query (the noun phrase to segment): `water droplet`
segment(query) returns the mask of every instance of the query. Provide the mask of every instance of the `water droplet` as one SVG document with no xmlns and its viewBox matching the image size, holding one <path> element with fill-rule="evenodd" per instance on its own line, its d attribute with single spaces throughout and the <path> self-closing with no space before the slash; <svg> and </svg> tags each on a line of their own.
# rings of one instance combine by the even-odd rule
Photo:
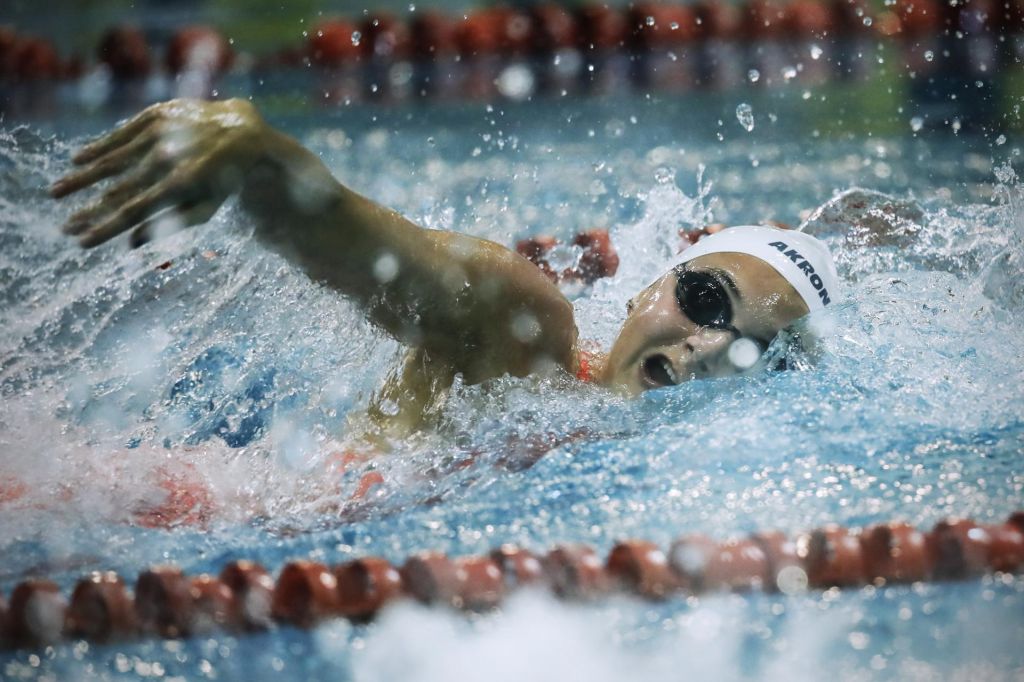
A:
<svg viewBox="0 0 1024 682">
<path fill-rule="evenodd" d="M 1005 135 L 1001 134 L 995 139 L 995 143 L 998 147 L 1006 143 L 1006 139 Z"/>
<path fill-rule="evenodd" d="M 849 633 L 848 640 L 853 648 L 856 650 L 864 650 L 870 644 L 870 636 L 866 633 L 858 631 Z"/>
<path fill-rule="evenodd" d="M 932 62 L 934 59 L 934 53 L 930 50 L 929 50 L 924 53 L 924 59 L 928 62 Z"/>
<path fill-rule="evenodd" d="M 736 109 L 736 116 L 739 123 L 747 132 L 751 132 L 754 128 L 755 124 L 752 108 L 748 103 L 740 103 Z"/>
<path fill-rule="evenodd" d="M 532 71 L 526 66 L 519 64 L 514 64 L 503 70 L 495 82 L 500 93 L 506 97 L 518 100 L 524 99 L 533 94 L 535 81 Z"/>
<path fill-rule="evenodd" d="M 741 371 L 746 370 L 754 366 L 760 358 L 761 354 L 760 349 L 754 341 L 748 338 L 742 337 L 737 339 L 729 346 L 727 354 L 730 362 L 736 369 Z"/>
<path fill-rule="evenodd" d="M 353 31 L 351 37 L 351 41 L 354 46 L 359 46 L 362 36 L 361 31 Z"/>
<path fill-rule="evenodd" d="M 923 128 L 924 122 L 921 117 L 913 117 L 910 121 L 910 125 L 913 132 L 919 132 Z"/>
<path fill-rule="evenodd" d="M 674 181 L 675 173 L 672 169 L 665 167 L 660 167 L 655 170 L 655 179 L 658 184 L 666 185 Z"/>
<path fill-rule="evenodd" d="M 647 16 L 645 22 L 647 26 L 654 26 L 655 24 L 655 18 L 652 16 Z"/>
<path fill-rule="evenodd" d="M 756 69 L 750 69 L 747 75 L 749 82 L 755 83 L 759 81 L 760 77 L 760 72 Z"/>
<path fill-rule="evenodd" d="M 823 52 L 822 48 L 815 44 L 812 44 L 810 48 L 810 55 L 813 60 L 817 60 L 822 56 Z"/>
</svg>

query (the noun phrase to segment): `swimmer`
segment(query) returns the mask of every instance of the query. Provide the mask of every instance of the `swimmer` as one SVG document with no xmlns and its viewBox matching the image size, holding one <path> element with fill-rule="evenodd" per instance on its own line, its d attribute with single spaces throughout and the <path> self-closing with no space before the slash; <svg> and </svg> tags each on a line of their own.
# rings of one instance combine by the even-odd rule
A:
<svg viewBox="0 0 1024 682">
<path fill-rule="evenodd" d="M 51 194 L 59 199 L 110 178 L 118 178 L 90 204 L 72 215 L 62 229 L 90 249 L 129 231 L 131 245 L 144 244 L 161 221 L 171 217 L 179 224 L 194 225 L 207 221 L 228 197 L 237 194 L 256 224 L 255 238 L 300 266 L 312 278 L 352 299 L 372 321 L 410 348 L 404 362 L 384 384 L 367 412 L 384 436 L 401 436 L 425 427 L 435 418 L 456 375 L 470 385 L 507 374 L 520 377 L 539 372 L 565 372 L 630 396 L 697 378 L 727 375 L 754 364 L 773 339 L 802 316 L 830 305 L 837 295 L 838 278 L 828 249 L 813 236 L 768 226 L 736 226 L 703 238 L 681 254 L 681 262 L 628 301 L 626 318 L 609 354 L 592 354 L 582 350 L 570 303 L 551 280 L 529 260 L 494 242 L 453 232 L 424 229 L 340 184 L 316 156 L 293 139 L 270 127 L 247 100 L 212 102 L 177 100 L 152 106 L 107 135 L 81 149 L 72 159 L 79 168 L 52 185 Z M 736 348 L 746 348 L 747 359 L 737 363 Z"/>
</svg>

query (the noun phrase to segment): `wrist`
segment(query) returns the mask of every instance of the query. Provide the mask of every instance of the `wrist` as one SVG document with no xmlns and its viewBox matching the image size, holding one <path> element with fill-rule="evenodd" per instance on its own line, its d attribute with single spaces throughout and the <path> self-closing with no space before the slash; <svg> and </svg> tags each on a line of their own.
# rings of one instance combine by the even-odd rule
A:
<svg viewBox="0 0 1024 682">
<path fill-rule="evenodd" d="M 317 156 L 300 145 L 296 140 L 262 122 L 254 129 L 251 145 L 257 152 L 252 166 L 246 177 L 243 193 L 243 202 L 250 205 L 260 204 L 260 212 L 267 210 L 277 213 L 284 211 L 304 217 L 311 217 L 329 211 L 340 201 L 342 188 Z"/>
</svg>

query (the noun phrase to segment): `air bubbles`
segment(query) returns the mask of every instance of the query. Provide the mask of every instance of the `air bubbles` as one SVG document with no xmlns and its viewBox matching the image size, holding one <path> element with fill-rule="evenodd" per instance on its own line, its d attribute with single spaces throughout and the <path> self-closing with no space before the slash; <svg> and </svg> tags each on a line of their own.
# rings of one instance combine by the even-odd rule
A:
<svg viewBox="0 0 1024 682">
<path fill-rule="evenodd" d="M 523 343 L 529 343 L 536 340 L 540 336 L 541 332 L 540 324 L 536 316 L 528 312 L 522 312 L 513 317 L 510 326 L 510 330 L 514 338 Z"/>
<path fill-rule="evenodd" d="M 853 631 L 848 636 L 848 640 L 852 648 L 859 651 L 867 648 L 870 642 L 870 637 L 867 633 L 860 631 Z"/>
<path fill-rule="evenodd" d="M 751 132 L 754 128 L 755 124 L 752 107 L 747 103 L 740 103 L 736 109 L 736 116 L 739 123 L 747 132 Z"/>
<path fill-rule="evenodd" d="M 373 273 L 374 277 L 379 283 L 384 284 L 392 282 L 398 275 L 400 268 L 399 262 L 396 256 L 390 252 L 386 252 L 377 258 L 373 266 Z"/>
<path fill-rule="evenodd" d="M 516 100 L 526 99 L 533 94 L 535 86 L 535 78 L 530 68 L 523 64 L 513 64 L 504 69 L 495 81 L 498 91 L 505 97 Z"/>
<path fill-rule="evenodd" d="M 778 573 L 776 581 L 780 591 L 784 594 L 790 595 L 802 593 L 807 590 L 808 584 L 808 578 L 806 573 L 802 568 L 792 565 L 781 569 Z"/>
<path fill-rule="evenodd" d="M 737 370 L 742 371 L 752 368 L 758 361 L 761 355 L 761 351 L 757 344 L 749 338 L 741 337 L 732 342 L 729 347 L 727 355 L 730 362 Z"/>
</svg>

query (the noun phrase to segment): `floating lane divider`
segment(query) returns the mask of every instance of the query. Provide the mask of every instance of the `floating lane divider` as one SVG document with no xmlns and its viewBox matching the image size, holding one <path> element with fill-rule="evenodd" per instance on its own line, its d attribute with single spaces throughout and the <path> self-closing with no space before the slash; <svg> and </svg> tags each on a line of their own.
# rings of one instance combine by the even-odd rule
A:
<svg viewBox="0 0 1024 682">
<path fill-rule="evenodd" d="M 725 44 L 771 50 L 771 45 L 858 40 L 862 38 L 891 39 L 913 44 L 930 37 L 998 39 L 1000 46 L 1024 32 L 1024 2 L 1017 0 L 944 2 L 940 0 L 893 0 L 882 7 L 864 0 L 747 0 L 739 3 L 705 0 L 690 3 L 637 1 L 621 8 L 590 1 L 575 7 L 545 1 L 524 9 L 512 6 L 477 7 L 462 15 L 426 9 L 399 15 L 375 10 L 356 18 L 330 17 L 312 22 L 303 42 L 257 58 L 237 53 L 228 29 L 202 25 L 176 27 L 166 41 L 151 41 L 153 34 L 168 34 L 168 27 L 111 26 L 99 39 L 95 56 L 115 81 L 140 80 L 160 71 L 175 78 L 190 71 L 215 76 L 229 71 L 265 73 L 290 67 L 310 67 L 333 70 L 356 67 L 382 91 L 402 75 L 380 70 L 390 64 L 446 65 L 450 62 L 514 62 L 535 58 L 558 67 L 542 77 L 554 91 L 560 90 L 566 74 L 582 66 L 581 53 L 596 71 L 609 66 L 604 58 L 616 52 L 641 62 L 626 70 L 645 87 L 687 81 L 672 62 L 744 62 L 740 55 L 718 49 Z M 80 79 L 92 67 L 80 54 L 62 60 L 54 41 L 18 32 L 15 27 L 0 25 L 0 82 L 23 83 Z M 484 67 L 481 82 L 470 81 L 457 86 L 461 96 L 472 96 L 478 87 L 489 88 L 493 75 Z M 425 91 L 445 90 L 443 71 L 420 74 L 432 83 Z M 702 56 L 687 53 L 688 47 L 717 45 Z M 1004 65 L 1015 63 L 1010 46 Z"/>
<path fill-rule="evenodd" d="M 13 588 L 8 605 L 0 597 L 0 642 L 3 648 L 30 648 L 52 644 L 64 638 L 108 642 L 144 637 L 179 638 L 219 631 L 260 631 L 280 625 L 308 628 L 335 617 L 366 623 L 390 603 L 411 598 L 423 604 L 480 612 L 497 608 L 506 594 L 521 587 L 544 588 L 564 599 L 587 601 L 623 592 L 652 600 L 719 591 L 760 591 L 794 594 L 807 590 L 969 579 L 994 572 L 1017 573 L 1024 569 L 1024 512 L 1015 512 L 1004 523 L 983 525 L 964 519 L 944 520 L 927 533 L 899 521 L 852 530 L 834 524 L 791 538 L 774 530 L 719 543 L 703 535 L 684 535 L 666 550 L 649 541 L 629 540 L 615 544 L 604 562 L 592 547 L 562 544 L 543 556 L 506 544 L 486 555 L 451 559 L 437 552 L 416 553 L 398 567 L 381 558 L 365 557 L 334 566 L 306 560 L 287 562 L 275 581 L 263 566 L 247 561 L 230 562 L 219 574 L 190 577 L 172 566 L 154 567 L 139 574 L 132 595 L 122 578 L 111 572 L 96 572 L 78 582 L 67 600 L 55 582 L 42 578 L 27 579 Z"/>
</svg>

